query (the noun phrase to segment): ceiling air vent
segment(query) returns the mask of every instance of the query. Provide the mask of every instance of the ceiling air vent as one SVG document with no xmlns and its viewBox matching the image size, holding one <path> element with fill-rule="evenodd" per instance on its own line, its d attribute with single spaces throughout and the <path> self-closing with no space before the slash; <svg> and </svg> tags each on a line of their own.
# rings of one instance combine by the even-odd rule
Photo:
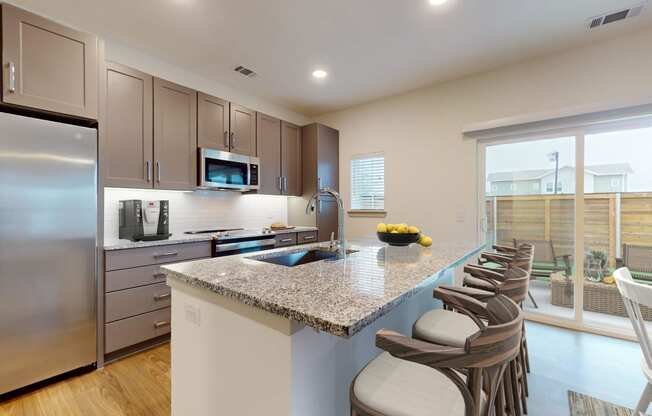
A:
<svg viewBox="0 0 652 416">
<path fill-rule="evenodd" d="M 626 19 L 635 17 L 641 14 L 646 4 L 647 3 L 643 3 L 638 5 L 631 8 L 614 11 L 603 15 L 591 17 L 588 21 L 588 28 L 593 29 L 612 23 Z"/>
<path fill-rule="evenodd" d="M 257 75 L 254 71 L 243 66 L 238 66 L 233 70 L 247 77 L 252 78 L 256 76 Z"/>
</svg>

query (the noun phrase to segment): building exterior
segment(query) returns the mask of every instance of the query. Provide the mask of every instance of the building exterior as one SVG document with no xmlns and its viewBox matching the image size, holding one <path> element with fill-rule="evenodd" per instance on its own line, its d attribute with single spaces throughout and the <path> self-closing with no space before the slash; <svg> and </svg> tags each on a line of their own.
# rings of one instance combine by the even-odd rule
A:
<svg viewBox="0 0 652 416">
<path fill-rule="evenodd" d="M 494 196 L 562 194 L 571 194 L 575 192 L 575 167 L 565 166 L 559 169 L 556 193 L 555 188 L 555 169 L 532 170 L 490 173 L 487 178 L 487 195 Z M 627 192 L 628 176 L 634 172 L 628 163 L 620 163 L 618 164 L 592 165 L 585 167 L 584 183 L 585 193 L 604 193 Z"/>
</svg>

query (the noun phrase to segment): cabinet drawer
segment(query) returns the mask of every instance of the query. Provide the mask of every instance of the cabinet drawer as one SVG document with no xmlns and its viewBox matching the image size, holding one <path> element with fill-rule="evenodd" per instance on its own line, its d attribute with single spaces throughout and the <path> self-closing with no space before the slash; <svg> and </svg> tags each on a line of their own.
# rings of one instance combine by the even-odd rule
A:
<svg viewBox="0 0 652 416">
<path fill-rule="evenodd" d="M 105 291 L 107 293 L 151 284 L 165 282 L 166 276 L 162 271 L 158 265 L 153 265 L 127 269 L 118 270 L 107 272 L 105 274 Z"/>
<path fill-rule="evenodd" d="M 117 350 L 166 334 L 170 332 L 171 313 L 171 308 L 167 308 L 110 323 L 105 325 L 105 353 L 110 353 Z"/>
<path fill-rule="evenodd" d="M 164 282 L 157 284 L 133 288 L 105 294 L 105 322 L 110 322 L 155 310 L 165 308 L 170 306 L 171 289 Z"/>
<path fill-rule="evenodd" d="M 298 244 L 304 244 L 317 242 L 317 232 L 315 231 L 310 231 L 308 232 L 301 232 L 297 234 L 297 240 Z"/>
<path fill-rule="evenodd" d="M 297 234 L 295 233 L 289 233 L 291 234 L 287 234 L 277 235 L 275 238 L 276 242 L 275 247 L 282 247 L 296 245 L 297 241 Z"/>
<path fill-rule="evenodd" d="M 207 240 L 206 242 L 179 244 L 150 247 L 119 250 L 105 252 L 105 269 L 109 271 L 151 265 L 177 262 L 202 258 L 206 258 L 211 256 L 211 243 Z"/>
</svg>

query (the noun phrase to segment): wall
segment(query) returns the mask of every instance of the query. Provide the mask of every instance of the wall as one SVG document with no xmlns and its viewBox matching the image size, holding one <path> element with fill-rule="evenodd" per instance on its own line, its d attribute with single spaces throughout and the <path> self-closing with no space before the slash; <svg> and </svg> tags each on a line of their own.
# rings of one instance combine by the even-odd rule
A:
<svg viewBox="0 0 652 416">
<path fill-rule="evenodd" d="M 648 52 L 652 39 L 652 31 L 645 31 L 624 37 L 529 61 L 482 74 L 437 85 L 416 91 L 317 117 L 316 120 L 340 130 L 340 178 L 349 178 L 350 158 L 356 154 L 384 151 L 386 159 L 386 222 L 407 222 L 419 225 L 436 240 L 462 241 L 475 239 L 477 234 L 477 200 L 478 178 L 476 142 L 461 136 L 465 126 L 501 119 L 546 114 L 571 114 L 652 102 L 652 83 L 648 80 L 652 69 L 652 54 Z M 344 222 L 349 236 L 366 235 L 374 231 L 378 218 L 349 218 Z M 340 189 L 345 197 L 351 194 L 349 180 L 341 180 Z"/>
<path fill-rule="evenodd" d="M 225 228 L 261 228 L 275 222 L 287 222 L 287 197 L 280 196 L 242 195 L 232 192 L 216 192 L 206 191 L 186 192 L 107 188 L 104 195 L 105 199 L 104 215 L 105 219 L 105 241 L 111 241 L 118 238 L 119 219 L 118 214 L 118 200 L 136 199 L 157 200 L 170 200 L 170 233 L 179 235 L 185 231 L 195 230 Z"/>
</svg>

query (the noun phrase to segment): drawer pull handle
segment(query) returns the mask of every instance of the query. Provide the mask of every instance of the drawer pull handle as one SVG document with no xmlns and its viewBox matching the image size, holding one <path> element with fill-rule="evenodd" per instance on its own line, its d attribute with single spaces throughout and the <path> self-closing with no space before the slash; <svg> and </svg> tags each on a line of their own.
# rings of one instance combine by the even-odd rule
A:
<svg viewBox="0 0 652 416">
<path fill-rule="evenodd" d="M 154 258 L 157 258 L 168 257 L 176 256 L 180 253 L 176 252 L 168 252 L 166 253 L 158 253 L 153 255 Z"/>
<path fill-rule="evenodd" d="M 154 326 L 156 329 L 161 328 L 166 326 L 170 326 L 171 322 L 169 321 L 159 321 L 154 323 Z"/>
<path fill-rule="evenodd" d="M 312 240 L 316 237 L 314 236 L 304 236 L 303 239 L 306 240 Z"/>
<path fill-rule="evenodd" d="M 154 279 L 157 279 L 166 278 L 166 274 L 164 273 L 156 273 L 154 274 L 153 275 Z"/>
<path fill-rule="evenodd" d="M 287 239 L 282 239 L 281 241 L 282 243 L 293 242 L 293 239 L 289 238 L 285 238 Z"/>
<path fill-rule="evenodd" d="M 153 297 L 155 301 L 159 301 L 167 299 L 171 297 L 171 293 L 164 293 L 166 294 L 162 294 L 156 295 Z"/>
</svg>

